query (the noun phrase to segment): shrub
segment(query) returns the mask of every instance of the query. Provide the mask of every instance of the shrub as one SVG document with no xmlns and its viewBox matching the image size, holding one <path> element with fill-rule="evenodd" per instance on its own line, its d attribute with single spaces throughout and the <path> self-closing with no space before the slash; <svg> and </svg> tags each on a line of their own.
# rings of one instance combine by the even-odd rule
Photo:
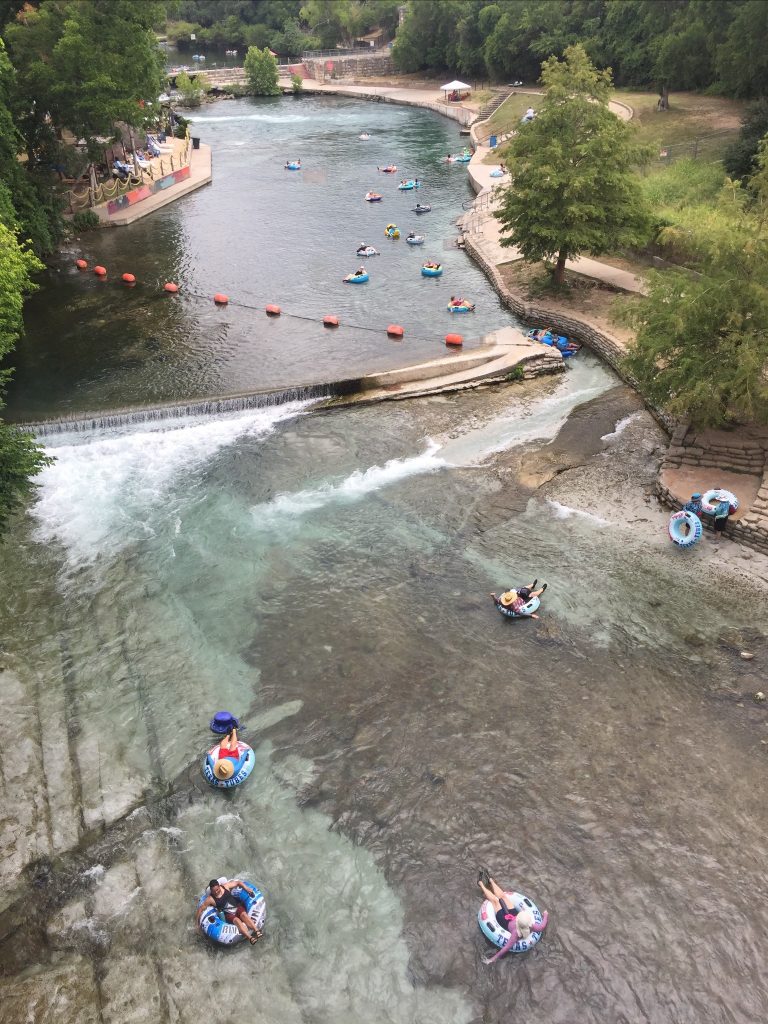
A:
<svg viewBox="0 0 768 1024">
<path fill-rule="evenodd" d="M 86 232 L 100 228 L 100 220 L 97 214 L 91 210 L 85 210 L 75 213 L 72 219 L 72 226 L 78 232 Z"/>
<path fill-rule="evenodd" d="M 303 89 L 303 80 L 300 74 L 293 74 L 291 77 L 291 81 L 293 93 L 295 95 L 302 93 Z"/>
</svg>

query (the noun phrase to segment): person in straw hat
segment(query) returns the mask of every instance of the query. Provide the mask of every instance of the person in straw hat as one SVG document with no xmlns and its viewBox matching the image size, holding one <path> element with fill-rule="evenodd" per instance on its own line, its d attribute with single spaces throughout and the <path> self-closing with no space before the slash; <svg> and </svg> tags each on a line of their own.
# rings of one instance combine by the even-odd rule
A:
<svg viewBox="0 0 768 1024">
<path fill-rule="evenodd" d="M 237 762 L 242 755 L 238 745 L 237 730 L 233 725 L 220 744 L 218 749 L 217 758 L 213 768 L 214 774 L 219 781 L 227 781 L 233 776 L 235 766 L 233 762 Z"/>
<path fill-rule="evenodd" d="M 519 615 L 527 615 L 523 610 L 526 604 L 534 597 L 539 597 L 547 590 L 547 582 L 539 589 L 535 589 L 539 580 L 534 580 L 530 585 L 516 588 L 508 588 L 499 598 L 494 592 L 490 595 L 496 604 Z M 538 619 L 537 613 L 529 613 L 527 617 Z"/>
<path fill-rule="evenodd" d="M 533 932 L 543 932 L 548 922 L 548 911 L 543 911 L 541 923 L 537 923 L 531 910 L 525 907 L 518 912 L 507 905 L 505 892 L 485 870 L 481 870 L 478 883 L 485 897 L 491 904 L 496 914 L 497 924 L 509 932 L 509 938 L 501 948 L 492 956 L 483 958 L 486 964 L 492 963 L 504 956 L 518 941 L 529 939 Z"/>
</svg>

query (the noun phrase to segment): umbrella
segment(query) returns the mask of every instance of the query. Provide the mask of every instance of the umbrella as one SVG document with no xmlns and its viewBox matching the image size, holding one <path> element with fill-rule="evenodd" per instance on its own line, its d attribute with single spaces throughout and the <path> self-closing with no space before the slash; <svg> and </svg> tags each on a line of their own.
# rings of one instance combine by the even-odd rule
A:
<svg viewBox="0 0 768 1024">
<path fill-rule="evenodd" d="M 471 86 L 468 85 L 457 80 L 455 80 L 441 87 L 441 91 L 466 91 L 471 90 Z"/>
</svg>

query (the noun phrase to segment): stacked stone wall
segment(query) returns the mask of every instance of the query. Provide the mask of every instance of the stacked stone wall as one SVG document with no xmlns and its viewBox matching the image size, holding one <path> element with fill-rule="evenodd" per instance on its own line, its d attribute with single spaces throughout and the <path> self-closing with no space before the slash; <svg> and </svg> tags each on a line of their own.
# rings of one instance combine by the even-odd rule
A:
<svg viewBox="0 0 768 1024">
<path fill-rule="evenodd" d="M 389 52 L 374 54 L 364 52 L 359 55 L 354 55 L 335 57 L 313 58 L 305 60 L 305 65 L 309 76 L 316 81 L 321 82 L 343 79 L 360 79 L 386 76 L 395 74 L 396 70 Z"/>
<path fill-rule="evenodd" d="M 747 512 L 737 520 L 728 522 L 725 535 L 768 555 L 768 430 L 744 428 L 739 434 L 713 430 L 700 435 L 686 423 L 681 423 L 675 429 L 657 481 L 656 490 L 659 497 L 665 504 L 676 510 L 682 508 L 682 503 L 660 480 L 665 470 L 673 470 L 685 467 L 698 467 L 709 470 L 715 469 L 758 476 L 761 480 L 757 496 Z M 703 522 L 706 527 L 712 526 L 705 516 Z"/>
</svg>

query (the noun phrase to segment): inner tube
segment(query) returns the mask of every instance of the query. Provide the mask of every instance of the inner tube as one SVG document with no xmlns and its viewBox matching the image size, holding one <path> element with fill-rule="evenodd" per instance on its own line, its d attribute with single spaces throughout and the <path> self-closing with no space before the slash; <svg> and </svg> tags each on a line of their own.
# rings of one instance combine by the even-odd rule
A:
<svg viewBox="0 0 768 1024">
<path fill-rule="evenodd" d="M 353 283 L 358 284 L 368 282 L 369 276 L 367 272 L 359 275 L 351 274 L 343 279 L 343 283 Z"/>
<path fill-rule="evenodd" d="M 407 236 L 406 238 L 406 242 L 411 245 L 422 245 L 425 240 L 425 236 L 416 235 L 411 237 Z"/>
<path fill-rule="evenodd" d="M 475 305 L 462 304 L 460 305 L 449 305 L 448 310 L 452 313 L 464 313 L 473 312 L 475 309 Z"/>
<path fill-rule="evenodd" d="M 495 910 L 489 900 L 484 900 L 478 912 L 478 924 L 485 937 L 498 948 L 502 948 L 510 938 L 510 932 L 497 923 Z M 529 909 L 532 913 L 536 924 L 542 923 L 542 916 L 538 908 L 529 898 L 518 892 L 505 892 L 505 903 L 518 913 L 524 909 Z M 527 939 L 521 939 L 509 948 L 508 952 L 521 953 L 530 950 L 540 941 L 542 933 L 532 931 Z"/>
<path fill-rule="evenodd" d="M 371 193 L 367 193 L 364 198 L 368 202 L 377 202 L 382 201 L 383 197 L 381 194 Z"/>
<path fill-rule="evenodd" d="M 234 924 L 229 924 L 214 906 L 206 909 L 200 921 L 200 928 L 207 937 L 217 944 L 230 946 L 235 945 L 244 940 L 244 936 Z M 255 927 L 261 930 L 264 924 L 266 915 L 266 907 L 264 895 L 248 878 L 241 879 L 255 892 L 254 897 L 249 896 L 244 889 L 236 887 L 233 892 L 243 904 L 249 916 Z M 197 909 L 210 895 L 210 888 L 206 889 L 197 901 Z M 224 877 L 217 880 L 222 884 L 228 880 Z"/>
<path fill-rule="evenodd" d="M 436 266 L 438 267 L 430 267 L 422 266 L 421 271 L 422 276 L 429 277 L 438 277 L 442 275 L 443 269 L 441 265 Z"/>
<path fill-rule="evenodd" d="M 398 190 L 412 190 L 421 187 L 420 183 L 418 183 L 413 179 L 411 179 L 398 185 Z"/>
<path fill-rule="evenodd" d="M 540 605 L 540 598 L 534 596 L 524 605 L 522 611 L 518 613 L 509 608 L 504 607 L 498 600 L 495 602 L 497 609 L 503 616 L 514 619 L 524 617 L 529 617 L 539 609 Z"/>
<path fill-rule="evenodd" d="M 504 176 L 505 172 L 500 169 L 496 169 L 491 171 L 489 176 L 493 178 L 499 178 Z"/>
<path fill-rule="evenodd" d="M 287 162 L 284 168 L 292 171 L 296 171 L 301 169 L 301 165 L 296 162 Z"/>
<path fill-rule="evenodd" d="M 356 255 L 361 256 L 370 257 L 379 254 L 378 250 L 371 246 L 368 246 L 364 248 L 357 250 Z"/>
<path fill-rule="evenodd" d="M 396 165 L 389 165 L 385 167 L 379 168 L 377 169 L 383 173 L 395 173 L 398 169 Z"/>
<path fill-rule="evenodd" d="M 362 133 L 359 135 L 359 139 L 364 140 L 369 140 L 371 136 L 367 133 Z"/>
<path fill-rule="evenodd" d="M 739 509 L 739 501 L 735 494 L 727 490 L 720 488 L 715 488 L 707 491 L 703 494 L 702 501 L 702 510 L 707 514 L 714 515 L 716 506 L 718 502 L 727 500 L 729 502 L 731 515 Z"/>
<path fill-rule="evenodd" d="M 203 761 L 202 772 L 207 782 L 213 787 L 225 789 L 233 788 L 243 783 L 251 774 L 255 765 L 255 757 L 253 749 L 247 744 L 238 740 L 237 747 L 240 756 L 237 760 L 230 758 L 234 770 L 232 776 L 228 779 L 218 779 L 214 772 L 214 767 L 219 757 L 220 743 L 208 751 Z"/>
<path fill-rule="evenodd" d="M 416 208 L 412 208 L 412 212 L 417 214 L 421 214 L 431 212 L 431 205 L 427 204 L 425 205 L 421 205 L 417 204 Z"/>
<path fill-rule="evenodd" d="M 668 526 L 668 534 L 673 543 L 680 547 L 685 548 L 691 547 L 701 539 L 702 533 L 702 522 L 696 514 L 687 510 L 681 510 L 671 516 Z"/>
<path fill-rule="evenodd" d="M 385 236 L 390 238 L 399 239 L 400 237 L 400 232 L 398 228 L 394 225 L 390 224 L 385 229 Z"/>
</svg>

